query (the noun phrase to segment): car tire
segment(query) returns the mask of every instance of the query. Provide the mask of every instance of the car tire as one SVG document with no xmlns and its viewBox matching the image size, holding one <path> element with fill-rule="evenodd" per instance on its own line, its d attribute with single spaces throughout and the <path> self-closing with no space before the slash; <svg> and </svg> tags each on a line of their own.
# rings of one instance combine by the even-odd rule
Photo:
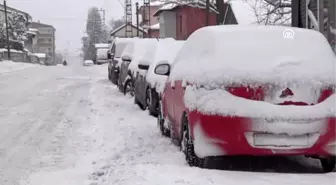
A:
<svg viewBox="0 0 336 185">
<path fill-rule="evenodd" d="M 160 99 L 159 104 L 158 113 L 157 117 L 157 121 L 161 134 L 166 137 L 170 137 L 170 130 L 164 126 L 165 121 L 166 121 L 163 115 L 162 103 Z"/>
<path fill-rule="evenodd" d="M 109 70 L 108 71 L 108 77 L 109 81 L 113 82 L 112 81 L 111 74 Z"/>
<path fill-rule="evenodd" d="M 152 91 L 155 91 L 150 88 L 148 88 L 146 92 L 146 101 L 147 103 L 147 98 L 149 99 L 148 106 L 148 110 L 150 115 L 156 117 L 158 116 L 158 108 L 159 110 L 157 99 L 154 99 L 157 97 L 154 97 L 154 93 L 157 93 Z"/>
<path fill-rule="evenodd" d="M 131 80 L 127 80 L 125 83 L 124 88 L 124 94 L 125 96 L 128 92 L 131 96 L 134 96 L 134 87 Z"/>
<path fill-rule="evenodd" d="M 134 92 L 134 103 L 138 105 L 141 110 L 145 111 L 146 109 L 146 107 L 142 105 L 140 101 L 138 99 L 136 95 L 136 92 Z"/>
<path fill-rule="evenodd" d="M 195 154 L 193 140 L 191 136 L 190 135 L 190 130 L 188 120 L 186 116 L 184 116 L 182 126 L 182 132 L 180 149 L 185 155 L 186 160 L 189 166 L 193 166 L 203 168 L 207 167 L 206 166 L 206 158 L 200 158 Z"/>
<path fill-rule="evenodd" d="M 336 163 L 335 159 L 335 155 L 334 157 L 324 158 L 320 159 L 321 164 L 322 168 L 322 170 L 326 173 L 333 172 L 335 169 L 335 165 L 336 167 L 335 163 Z"/>
</svg>

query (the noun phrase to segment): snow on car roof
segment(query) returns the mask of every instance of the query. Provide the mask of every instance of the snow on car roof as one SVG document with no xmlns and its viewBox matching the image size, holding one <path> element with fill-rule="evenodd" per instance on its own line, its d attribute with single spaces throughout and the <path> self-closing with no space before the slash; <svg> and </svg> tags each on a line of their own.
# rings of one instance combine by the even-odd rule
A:
<svg viewBox="0 0 336 185">
<path fill-rule="evenodd" d="M 280 83 L 294 81 L 306 81 L 320 83 L 335 84 L 335 56 L 326 39 L 321 33 L 312 30 L 279 26 L 238 25 L 226 25 L 224 26 L 213 26 L 202 28 L 193 33 L 186 42 L 178 54 L 172 67 L 171 80 L 185 80 L 193 83 L 204 84 L 223 85 L 223 83 L 251 83 L 255 82 L 266 83 Z"/>
<path fill-rule="evenodd" d="M 145 39 L 138 39 L 138 40 L 134 42 L 134 49 L 132 55 L 132 61 L 129 66 L 129 69 L 133 72 L 139 71 L 138 70 L 138 64 L 140 63 L 144 65 L 151 65 L 149 64 L 153 61 L 152 57 L 153 58 L 156 48 L 156 46 L 158 42 L 158 40 L 154 38 L 147 38 Z"/>
<path fill-rule="evenodd" d="M 170 64 L 174 59 L 177 53 L 183 45 L 185 41 L 177 41 L 171 38 L 166 38 L 168 39 L 163 39 L 158 43 L 153 62 L 150 66 L 146 77 L 147 82 L 153 87 L 157 87 L 156 88 L 158 92 L 162 92 L 164 88 L 164 85 L 168 77 L 160 75 L 156 75 L 154 72 L 155 68 L 157 65 L 162 63 L 166 63 Z"/>
</svg>

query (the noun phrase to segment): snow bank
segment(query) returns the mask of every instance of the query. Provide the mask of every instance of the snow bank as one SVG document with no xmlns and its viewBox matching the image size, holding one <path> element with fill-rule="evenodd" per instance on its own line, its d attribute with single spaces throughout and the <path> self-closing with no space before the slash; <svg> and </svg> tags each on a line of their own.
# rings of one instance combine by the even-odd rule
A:
<svg viewBox="0 0 336 185">
<path fill-rule="evenodd" d="M 155 87 L 157 91 L 158 92 L 162 92 L 164 89 L 164 87 L 168 77 L 166 76 L 161 75 L 157 75 L 154 73 L 155 67 L 159 64 L 167 63 L 170 64 L 172 63 L 178 51 L 180 50 L 184 43 L 184 41 L 177 41 L 173 39 L 169 38 L 167 39 L 162 39 L 158 44 L 153 63 L 151 64 L 146 77 L 147 82 L 150 83 L 151 87 Z"/>
<path fill-rule="evenodd" d="M 24 53 L 22 51 L 13 49 L 10 49 L 10 52 L 17 53 Z M 1 47 L 0 52 L 7 52 L 8 50 L 9 49 L 2 48 Z"/>
<path fill-rule="evenodd" d="M 153 60 L 153 56 L 155 52 L 157 43 L 160 42 L 156 39 L 138 39 L 138 40 L 134 42 L 134 46 L 132 56 L 132 61 L 129 66 L 129 70 L 130 70 L 134 73 L 138 71 L 139 71 L 138 65 L 139 63 L 145 65 L 150 65 Z"/>
<path fill-rule="evenodd" d="M 47 55 L 44 53 L 33 53 L 33 55 L 39 58 L 47 58 Z"/>
<path fill-rule="evenodd" d="M 184 97 L 184 102 L 187 107 L 190 111 L 197 110 L 197 111 L 211 115 L 235 116 L 242 117 L 262 118 L 271 119 L 316 119 L 328 117 L 336 117 L 336 109 L 335 105 L 336 99 L 336 94 L 334 94 L 324 101 L 318 104 L 311 106 L 282 106 L 274 104 L 268 102 L 260 101 L 249 100 L 244 98 L 237 97 L 222 89 L 207 90 L 203 88 L 197 88 L 194 86 L 187 86 Z"/>
<path fill-rule="evenodd" d="M 2 61 L 4 62 L 0 62 L 0 74 L 9 72 L 14 71 L 22 70 L 28 68 L 35 66 L 36 68 L 36 65 L 27 63 L 19 63 L 11 61 Z"/>
<path fill-rule="evenodd" d="M 203 28 L 198 30 L 191 35 L 182 48 L 175 59 L 170 78 L 170 80 L 182 80 L 198 84 L 205 84 L 213 86 L 217 86 L 230 83 L 262 83 L 279 84 L 295 82 L 308 82 L 311 84 L 335 84 L 335 56 L 326 39 L 321 33 L 311 30 L 278 26 L 249 26 L 227 25 L 225 26 L 212 26 Z M 284 39 L 284 33 L 294 33 L 293 38 Z"/>
</svg>

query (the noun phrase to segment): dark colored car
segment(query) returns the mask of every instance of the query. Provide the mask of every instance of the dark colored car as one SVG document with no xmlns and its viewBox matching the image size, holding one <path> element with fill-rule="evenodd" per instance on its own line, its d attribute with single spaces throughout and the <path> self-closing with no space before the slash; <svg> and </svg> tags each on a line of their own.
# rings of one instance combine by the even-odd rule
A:
<svg viewBox="0 0 336 185">
<path fill-rule="evenodd" d="M 123 51 L 129 42 L 131 42 L 131 39 L 127 38 L 116 38 L 112 45 L 112 47 L 109 52 L 110 53 L 108 69 L 108 77 L 111 82 L 116 85 L 118 85 L 119 74 L 120 72 L 120 68 L 122 61 L 121 56 Z"/>
</svg>

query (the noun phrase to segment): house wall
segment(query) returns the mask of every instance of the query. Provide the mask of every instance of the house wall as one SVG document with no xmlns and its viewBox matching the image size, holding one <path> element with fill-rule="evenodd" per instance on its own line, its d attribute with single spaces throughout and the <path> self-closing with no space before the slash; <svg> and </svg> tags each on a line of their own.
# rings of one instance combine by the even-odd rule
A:
<svg viewBox="0 0 336 185">
<path fill-rule="evenodd" d="M 154 25 L 159 23 L 158 17 L 154 17 L 154 13 L 160 8 L 162 7 L 160 6 L 152 6 L 151 4 L 150 8 L 148 7 L 142 6 L 141 8 L 140 15 L 142 16 L 142 23 L 141 21 L 140 26 L 148 25 L 148 22 L 144 21 L 143 20 L 148 20 L 148 11 L 151 11 L 149 12 L 150 14 L 150 19 L 149 17 L 150 22 L 150 26 Z"/>
<path fill-rule="evenodd" d="M 176 10 L 176 39 L 179 40 L 185 40 L 196 30 L 205 26 L 205 22 L 206 12 L 204 9 L 186 6 L 182 7 L 181 7 Z M 211 12 L 209 18 L 209 25 L 216 25 L 216 14 Z"/>
<path fill-rule="evenodd" d="M 174 11 L 164 11 L 160 14 L 159 18 L 160 28 L 160 37 L 168 38 L 166 37 L 168 37 L 177 39 L 176 38 L 176 12 Z"/>
<path fill-rule="evenodd" d="M 123 28 L 118 31 L 113 35 L 112 35 L 115 39 L 115 37 L 119 37 L 123 38 L 127 36 L 125 36 L 126 32 L 126 27 Z M 132 34 L 128 33 L 127 37 L 137 37 L 137 29 L 134 27 L 132 27 Z M 143 37 L 143 32 L 141 31 L 139 31 L 139 37 Z"/>
<path fill-rule="evenodd" d="M 146 34 L 146 37 L 149 37 L 149 35 L 153 38 L 159 38 L 160 36 L 160 30 L 148 30 L 148 34 Z"/>
<path fill-rule="evenodd" d="M 226 10 L 224 18 L 224 24 L 238 24 L 238 23 L 233 13 L 231 6 L 226 6 Z"/>
<path fill-rule="evenodd" d="M 37 45 L 34 49 L 34 52 L 39 53 L 45 53 L 50 56 L 52 63 L 52 64 L 56 64 L 55 61 L 56 42 L 55 39 L 55 30 L 53 27 L 49 26 L 42 25 L 35 23 L 36 24 L 32 24 L 32 28 L 38 29 L 39 31 L 39 33 L 37 39 Z"/>
</svg>

